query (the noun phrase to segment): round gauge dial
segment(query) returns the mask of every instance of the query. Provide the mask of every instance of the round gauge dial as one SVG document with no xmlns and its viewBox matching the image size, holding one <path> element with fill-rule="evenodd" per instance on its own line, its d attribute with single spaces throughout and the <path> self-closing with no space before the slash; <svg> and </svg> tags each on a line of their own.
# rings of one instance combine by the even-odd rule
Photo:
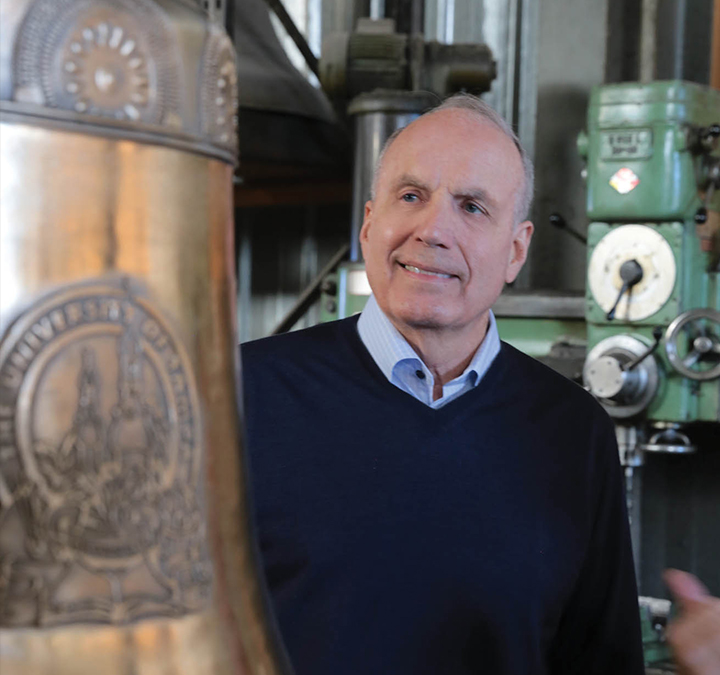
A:
<svg viewBox="0 0 720 675">
<path fill-rule="evenodd" d="M 623 263 L 635 260 L 642 269 L 642 279 L 625 292 L 617 307 L 616 315 L 619 320 L 636 321 L 644 319 L 659 311 L 672 295 L 675 284 L 677 271 L 675 259 L 671 246 L 660 233 L 648 226 L 631 224 L 619 227 L 611 231 L 601 239 L 591 255 L 588 272 L 589 287 L 596 302 L 605 312 L 609 312 L 616 302 L 623 286 L 620 271 Z"/>
</svg>

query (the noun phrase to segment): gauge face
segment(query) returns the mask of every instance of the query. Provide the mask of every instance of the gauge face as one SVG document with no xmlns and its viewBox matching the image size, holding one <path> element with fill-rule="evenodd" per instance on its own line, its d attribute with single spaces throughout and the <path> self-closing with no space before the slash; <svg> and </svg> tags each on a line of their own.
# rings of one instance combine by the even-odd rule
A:
<svg viewBox="0 0 720 675">
<path fill-rule="evenodd" d="M 641 266 L 643 274 L 640 281 L 624 294 L 616 310 L 616 317 L 622 321 L 636 321 L 644 319 L 659 311 L 672 295 L 676 279 L 676 263 L 671 246 L 662 235 L 650 227 L 642 225 L 625 225 L 611 231 L 598 243 L 591 256 L 588 272 L 588 282 L 596 303 L 607 313 L 614 306 L 623 284 L 619 271 L 623 263 L 634 260 Z"/>
</svg>

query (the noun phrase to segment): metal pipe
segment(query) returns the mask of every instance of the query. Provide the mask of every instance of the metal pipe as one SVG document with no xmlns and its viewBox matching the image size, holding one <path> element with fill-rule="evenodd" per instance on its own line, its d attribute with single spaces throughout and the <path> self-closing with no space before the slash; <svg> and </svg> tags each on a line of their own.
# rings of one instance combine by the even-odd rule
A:
<svg viewBox="0 0 720 675">
<path fill-rule="evenodd" d="M 711 54 L 710 82 L 710 86 L 716 89 L 720 90 L 720 0 L 714 0 L 713 11 L 713 26 L 712 31 Z"/>
<path fill-rule="evenodd" d="M 640 59 L 639 78 L 641 83 L 648 83 L 654 80 L 656 76 L 657 64 L 657 26 L 658 0 L 643 0 L 642 7 L 640 48 Z"/>
<path fill-rule="evenodd" d="M 385 0 L 370 0 L 370 18 L 376 20 L 381 19 L 385 17 Z"/>
<path fill-rule="evenodd" d="M 423 33 L 424 11 L 424 4 L 422 0 L 412 0 L 410 23 L 410 35 L 420 35 Z"/>
<path fill-rule="evenodd" d="M 626 502 L 627 507 L 636 578 L 639 591 L 640 583 L 641 559 L 641 534 L 642 536 L 641 523 L 642 487 L 642 471 L 636 467 L 628 466 L 625 470 Z"/>
<path fill-rule="evenodd" d="M 638 427 L 617 425 L 616 431 L 620 461 L 624 468 L 625 482 L 626 509 L 628 517 L 636 577 L 639 585 L 642 549 L 641 544 L 642 475 L 640 469 L 643 462 L 643 455 L 638 446 Z"/>
<path fill-rule="evenodd" d="M 685 38 L 687 19 L 687 8 L 685 0 L 677 0 L 677 4 L 675 8 L 675 19 L 673 28 L 674 38 L 673 78 L 680 80 L 684 78 L 685 62 Z"/>
</svg>

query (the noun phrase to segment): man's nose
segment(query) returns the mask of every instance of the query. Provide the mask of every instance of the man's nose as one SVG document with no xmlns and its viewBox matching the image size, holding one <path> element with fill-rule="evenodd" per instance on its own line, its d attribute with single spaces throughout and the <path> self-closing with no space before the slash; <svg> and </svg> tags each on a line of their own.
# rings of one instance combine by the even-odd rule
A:
<svg viewBox="0 0 720 675">
<path fill-rule="evenodd" d="M 438 198 L 430 201 L 420 216 L 415 231 L 416 240 L 421 242 L 430 247 L 450 248 L 454 238 L 454 213 L 452 201 Z"/>
</svg>

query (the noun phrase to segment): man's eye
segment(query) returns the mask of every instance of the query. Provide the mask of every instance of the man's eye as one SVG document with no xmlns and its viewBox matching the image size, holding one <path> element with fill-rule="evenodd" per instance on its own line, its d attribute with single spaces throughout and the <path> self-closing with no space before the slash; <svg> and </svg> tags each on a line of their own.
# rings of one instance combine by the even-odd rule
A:
<svg viewBox="0 0 720 675">
<path fill-rule="evenodd" d="M 472 202 L 469 202 L 464 205 L 464 209 L 471 214 L 480 214 L 485 213 L 483 209 L 478 205 Z"/>
<path fill-rule="evenodd" d="M 417 201 L 419 196 L 413 193 L 406 193 L 401 196 L 402 200 L 408 203 L 413 203 Z"/>
</svg>

